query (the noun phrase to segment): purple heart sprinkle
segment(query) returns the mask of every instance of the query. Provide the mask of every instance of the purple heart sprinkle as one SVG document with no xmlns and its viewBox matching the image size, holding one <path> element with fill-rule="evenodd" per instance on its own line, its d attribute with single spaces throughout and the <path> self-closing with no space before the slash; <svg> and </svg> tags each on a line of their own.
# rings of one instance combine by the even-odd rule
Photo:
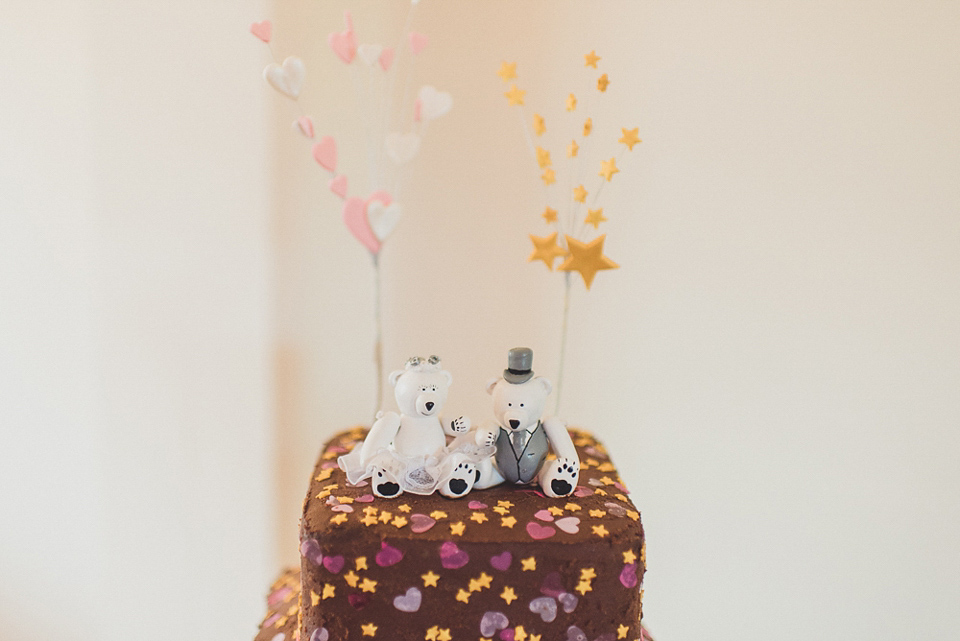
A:
<svg viewBox="0 0 960 641">
<path fill-rule="evenodd" d="M 466 565 L 469 561 L 469 556 L 467 552 L 460 550 L 456 544 L 452 542 L 446 542 L 441 545 L 440 552 L 441 562 L 443 567 L 449 569 L 458 569 Z"/>
<path fill-rule="evenodd" d="M 314 539 L 307 539 L 301 542 L 300 549 L 301 555 L 318 566 L 323 560 L 323 555 L 321 551 L 319 543 Z"/>
<path fill-rule="evenodd" d="M 428 531 L 436 524 L 436 520 L 429 516 L 422 514 L 414 514 L 410 517 L 411 529 L 414 533 L 422 533 Z"/>
<path fill-rule="evenodd" d="M 339 573 L 342 569 L 344 565 L 344 557 L 340 555 L 335 556 L 327 556 L 323 558 L 323 566 L 329 571 L 335 574 Z"/>
<path fill-rule="evenodd" d="M 561 576 L 559 572 L 550 572 L 544 579 L 541 589 L 542 594 L 555 598 L 566 592 L 563 585 Z"/>
<path fill-rule="evenodd" d="M 365 594 L 358 594 L 354 593 L 348 595 L 348 601 L 355 609 L 359 610 L 363 608 L 369 601 L 369 597 Z"/>
<path fill-rule="evenodd" d="M 495 569 L 502 571 L 506 571 L 510 566 L 512 562 L 512 555 L 509 551 L 505 551 L 500 554 L 491 557 L 490 562 Z"/>
<path fill-rule="evenodd" d="M 329 637 L 329 633 L 325 627 L 319 627 L 313 631 L 310 637 L 310 641 L 328 641 Z"/>
<path fill-rule="evenodd" d="M 544 623 L 551 623 L 556 617 L 557 613 L 557 604 L 554 598 L 544 596 L 536 598 L 531 601 L 529 607 L 530 611 L 534 613 L 539 614 Z"/>
<path fill-rule="evenodd" d="M 620 574 L 619 578 L 622 585 L 627 588 L 635 588 L 638 582 L 636 563 L 629 563 L 631 564 L 626 564 Z"/>
<path fill-rule="evenodd" d="M 565 613 L 571 613 L 575 610 L 578 604 L 578 598 L 575 594 L 569 593 L 563 593 L 557 598 L 563 607 Z"/>
<path fill-rule="evenodd" d="M 491 637 L 499 631 L 505 629 L 509 623 L 507 616 L 503 612 L 487 611 L 482 617 L 480 625 L 480 631 L 482 636 L 487 638 Z"/>
<path fill-rule="evenodd" d="M 392 546 L 385 542 L 381 542 L 381 551 L 376 554 L 376 563 L 382 567 L 388 567 L 400 562 L 403 559 L 404 553 L 400 550 Z"/>
</svg>

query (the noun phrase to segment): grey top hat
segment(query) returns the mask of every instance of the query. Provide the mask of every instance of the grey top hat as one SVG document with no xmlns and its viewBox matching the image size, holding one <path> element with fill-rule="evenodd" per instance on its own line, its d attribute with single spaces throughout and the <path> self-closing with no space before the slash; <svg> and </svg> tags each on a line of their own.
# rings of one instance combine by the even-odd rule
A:
<svg viewBox="0 0 960 641">
<path fill-rule="evenodd" d="M 532 349 L 524 347 L 509 349 L 508 356 L 508 368 L 504 370 L 503 377 L 508 383 L 517 384 L 523 383 L 531 379 L 534 375 L 532 370 L 533 354 Z"/>
</svg>

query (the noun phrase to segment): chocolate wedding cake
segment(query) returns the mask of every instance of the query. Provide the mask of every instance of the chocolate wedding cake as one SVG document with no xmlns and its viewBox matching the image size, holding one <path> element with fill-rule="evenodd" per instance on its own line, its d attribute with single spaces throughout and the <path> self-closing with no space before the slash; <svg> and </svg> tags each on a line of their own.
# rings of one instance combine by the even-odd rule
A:
<svg viewBox="0 0 960 641">
<path fill-rule="evenodd" d="M 645 545 L 640 516 L 602 445 L 586 432 L 569 430 L 582 465 L 578 485 L 568 498 L 547 498 L 536 485 L 499 485 L 456 500 L 405 493 L 393 500 L 374 496 L 369 484 L 350 485 L 336 460 L 362 442 L 368 430 L 357 428 L 335 436 L 325 447 L 316 466 L 303 509 L 300 536 L 301 568 L 286 571 L 274 584 L 268 597 L 268 612 L 255 639 L 259 641 L 494 641 L 608 641 L 649 639 L 641 627 L 642 580 L 645 569 Z"/>
</svg>

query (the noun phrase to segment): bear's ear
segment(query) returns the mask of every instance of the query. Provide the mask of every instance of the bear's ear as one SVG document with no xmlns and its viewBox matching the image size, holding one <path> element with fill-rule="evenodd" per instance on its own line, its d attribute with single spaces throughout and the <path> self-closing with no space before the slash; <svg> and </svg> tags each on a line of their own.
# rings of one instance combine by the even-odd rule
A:
<svg viewBox="0 0 960 641">
<path fill-rule="evenodd" d="M 502 378 L 496 377 L 489 380 L 486 384 L 485 389 L 488 394 L 492 395 L 495 388 L 497 384 Z"/>
<path fill-rule="evenodd" d="M 442 369 L 441 373 L 444 377 L 446 381 L 448 387 L 452 385 L 453 380 L 452 376 L 449 371 L 443 370 Z"/>
<path fill-rule="evenodd" d="M 544 389 L 545 395 L 549 395 L 552 391 L 552 384 L 547 378 L 540 376 L 537 377 L 535 377 L 534 381 L 540 384 L 543 389 Z"/>
<path fill-rule="evenodd" d="M 398 381 L 401 375 L 404 374 L 404 370 L 396 370 L 391 373 L 388 378 L 388 381 L 391 387 L 396 387 Z"/>
</svg>

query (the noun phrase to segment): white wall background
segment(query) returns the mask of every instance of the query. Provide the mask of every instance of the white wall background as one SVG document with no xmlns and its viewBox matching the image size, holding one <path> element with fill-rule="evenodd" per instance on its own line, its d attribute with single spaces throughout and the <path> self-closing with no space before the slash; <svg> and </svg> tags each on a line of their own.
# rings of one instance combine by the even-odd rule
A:
<svg viewBox="0 0 960 641">
<path fill-rule="evenodd" d="M 960 621 L 960 476 L 955 461 L 960 442 L 960 82 L 960 5 L 940 2 L 546 2 L 421 2 L 413 26 L 432 37 L 416 77 L 455 93 L 455 111 L 432 127 L 403 194 L 406 217 L 383 253 L 387 369 L 413 354 L 439 353 L 456 376 L 450 407 L 486 418 L 482 382 L 502 368 L 504 350 L 518 343 L 534 346 L 540 373 L 555 372 L 562 280 L 525 262 L 528 232 L 541 233 L 542 191 L 495 72 L 501 60 L 517 60 L 529 101 L 556 115 L 584 53 L 596 47 L 612 80 L 596 133 L 615 139 L 621 126 L 639 126 L 642 139 L 604 195 L 608 252 L 623 268 L 599 275 L 592 292 L 575 291 L 564 415 L 608 441 L 644 515 L 650 547 L 645 612 L 657 639 L 953 638 Z M 296 519 L 311 464 L 325 436 L 369 417 L 372 401 L 372 271 L 363 251 L 345 231 L 324 175 L 289 128 L 294 113 L 256 79 L 268 52 L 245 31 L 249 22 L 271 15 L 276 21 L 275 53 L 303 55 L 310 70 L 302 104 L 341 145 L 341 164 L 353 175 L 363 170 L 350 77 L 324 46 L 326 33 L 341 28 L 341 3 L 311 1 L 151 3 L 88 0 L 3 7 L 0 114 L 0 533 L 0 638 L 223 638 L 252 637 L 271 572 L 295 558 Z M 361 42 L 397 38 L 407 4 L 349 1 Z"/>
</svg>

